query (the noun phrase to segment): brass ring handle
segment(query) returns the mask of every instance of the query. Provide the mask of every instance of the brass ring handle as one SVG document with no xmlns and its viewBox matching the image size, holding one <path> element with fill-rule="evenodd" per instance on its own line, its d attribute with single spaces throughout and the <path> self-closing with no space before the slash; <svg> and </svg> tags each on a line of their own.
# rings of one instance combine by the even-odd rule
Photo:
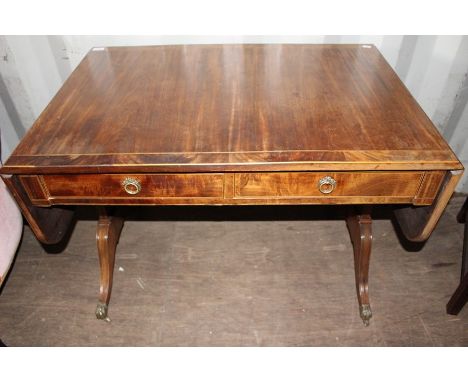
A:
<svg viewBox="0 0 468 382">
<path fill-rule="evenodd" d="M 318 188 L 321 193 L 325 194 L 329 194 L 334 190 L 336 186 L 336 180 L 329 176 L 324 176 L 326 177 L 321 178 L 318 183 Z"/>
<path fill-rule="evenodd" d="M 129 194 L 133 195 L 138 194 L 141 190 L 141 186 L 140 182 L 136 179 L 128 177 L 127 176 L 122 183 L 122 185 L 125 191 Z"/>
</svg>

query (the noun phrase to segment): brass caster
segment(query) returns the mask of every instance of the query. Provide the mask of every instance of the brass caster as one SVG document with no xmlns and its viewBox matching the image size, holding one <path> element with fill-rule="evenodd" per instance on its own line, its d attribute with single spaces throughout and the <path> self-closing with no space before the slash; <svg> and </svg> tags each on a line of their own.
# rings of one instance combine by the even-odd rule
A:
<svg viewBox="0 0 468 382">
<path fill-rule="evenodd" d="M 107 320 L 108 316 L 107 318 L 108 305 L 100 302 L 97 305 L 95 314 L 96 314 L 97 319 L 106 320 Z"/>
<path fill-rule="evenodd" d="M 369 304 L 364 304 L 360 306 L 360 316 L 363 321 L 365 327 L 369 326 L 370 320 L 370 319 L 372 316 L 372 312 Z"/>
</svg>

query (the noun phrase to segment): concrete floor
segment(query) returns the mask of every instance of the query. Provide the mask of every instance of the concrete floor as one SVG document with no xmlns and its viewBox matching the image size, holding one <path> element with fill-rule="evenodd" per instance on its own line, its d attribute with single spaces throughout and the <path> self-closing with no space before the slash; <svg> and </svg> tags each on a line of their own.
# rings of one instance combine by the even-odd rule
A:
<svg viewBox="0 0 468 382">
<path fill-rule="evenodd" d="M 84 208 L 79 211 L 79 218 L 67 247 L 59 253 L 47 253 L 26 227 L 14 266 L 0 296 L 0 337 L 7 346 L 443 346 L 468 345 L 468 306 L 457 317 L 445 314 L 445 304 L 459 282 L 463 228 L 454 218 L 465 199 L 454 197 L 434 233 L 422 249 L 415 246 L 403 247 L 390 220 L 390 208 L 377 210 L 370 273 L 370 295 L 374 316 L 369 327 L 364 327 L 359 317 L 355 292 L 352 248 L 343 218 L 344 209 L 339 207 L 160 207 L 148 209 L 129 209 L 124 212 L 139 220 L 126 221 L 117 251 L 114 287 L 109 312 L 111 322 L 99 321 L 93 316 L 98 292 L 98 260 L 96 255 L 94 210 Z"/>
</svg>

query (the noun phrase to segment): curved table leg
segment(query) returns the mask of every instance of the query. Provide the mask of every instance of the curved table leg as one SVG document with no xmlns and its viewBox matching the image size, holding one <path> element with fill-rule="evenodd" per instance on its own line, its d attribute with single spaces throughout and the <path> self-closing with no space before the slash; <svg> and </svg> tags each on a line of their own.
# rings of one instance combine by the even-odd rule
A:
<svg viewBox="0 0 468 382">
<path fill-rule="evenodd" d="M 360 214 L 353 209 L 346 218 L 347 225 L 353 246 L 354 252 L 354 256 L 355 278 L 360 314 L 365 326 L 369 326 L 369 321 L 372 316 L 372 312 L 370 307 L 368 289 L 368 278 L 372 238 L 372 220 L 369 212 Z"/>
<path fill-rule="evenodd" d="M 107 317 L 108 306 L 111 294 L 115 259 L 115 253 L 120 234 L 123 224 L 123 219 L 120 217 L 110 215 L 109 211 L 104 208 L 99 208 L 99 218 L 97 226 L 96 238 L 100 265 L 100 288 L 99 301 L 96 310 L 96 317 L 99 319 L 106 319 Z"/>
</svg>

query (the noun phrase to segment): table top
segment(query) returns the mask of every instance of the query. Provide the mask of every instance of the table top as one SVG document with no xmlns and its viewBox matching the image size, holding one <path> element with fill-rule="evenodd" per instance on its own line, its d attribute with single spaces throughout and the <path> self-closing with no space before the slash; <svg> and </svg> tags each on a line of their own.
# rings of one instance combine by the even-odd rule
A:
<svg viewBox="0 0 468 382">
<path fill-rule="evenodd" d="M 437 130 L 376 48 L 368 45 L 180 45 L 169 46 L 93 48 L 85 57 L 37 120 L 3 167 L 2 173 L 35 173 L 162 172 L 320 170 L 363 170 L 462 169 L 461 164 Z"/>
</svg>

